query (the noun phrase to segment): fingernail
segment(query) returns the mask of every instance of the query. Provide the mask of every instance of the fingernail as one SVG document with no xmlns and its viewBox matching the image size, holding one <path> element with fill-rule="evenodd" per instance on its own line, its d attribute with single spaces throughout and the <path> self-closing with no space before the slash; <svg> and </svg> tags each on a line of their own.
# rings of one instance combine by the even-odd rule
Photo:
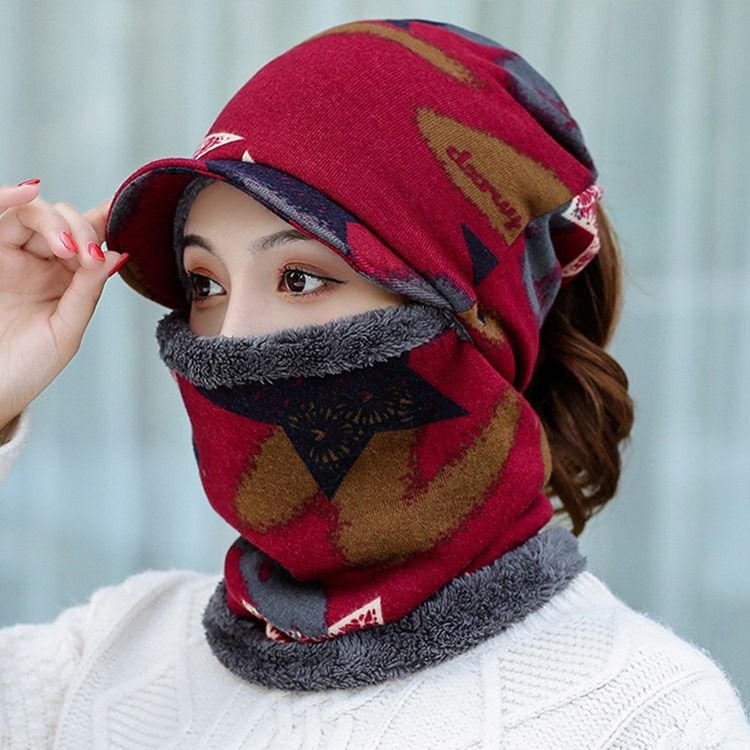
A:
<svg viewBox="0 0 750 750">
<path fill-rule="evenodd" d="M 122 268 L 129 258 L 129 254 L 125 251 L 113 267 L 108 274 L 108 278 L 112 276 L 116 273 Z"/>
<path fill-rule="evenodd" d="M 40 183 L 42 181 L 38 178 L 34 178 L 32 179 L 26 180 L 22 182 L 19 182 L 17 186 L 35 185 Z"/>
<path fill-rule="evenodd" d="M 62 231 L 60 234 L 61 241 L 62 241 L 66 249 L 72 252 L 78 252 L 78 247 L 73 238 L 67 231 Z"/>
<path fill-rule="evenodd" d="M 88 245 L 88 250 L 90 255 L 94 258 L 100 261 L 104 261 L 105 257 L 100 247 L 97 243 L 91 242 Z"/>
</svg>

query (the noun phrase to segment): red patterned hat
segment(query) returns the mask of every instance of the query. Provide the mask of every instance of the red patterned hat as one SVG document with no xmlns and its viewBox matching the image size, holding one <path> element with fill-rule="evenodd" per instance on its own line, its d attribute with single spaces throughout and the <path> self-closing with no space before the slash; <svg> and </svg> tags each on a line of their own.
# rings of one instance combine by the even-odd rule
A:
<svg viewBox="0 0 750 750">
<path fill-rule="evenodd" d="M 185 187 L 199 174 L 224 180 L 254 197 L 283 219 L 337 252 L 356 270 L 374 282 L 411 299 L 450 310 L 495 368 L 521 389 L 527 384 L 537 357 L 539 328 L 562 283 L 583 268 L 599 249 L 594 211 L 601 194 L 596 171 L 575 121 L 552 86 L 514 52 L 489 39 L 453 25 L 424 20 L 397 19 L 347 23 L 318 33 L 270 62 L 255 74 L 226 105 L 191 158 L 160 159 L 141 167 L 118 189 L 110 212 L 106 238 L 109 249 L 131 254 L 121 273 L 126 282 L 146 297 L 173 309 L 185 307 L 185 294 L 176 269 L 172 232 L 175 207 Z"/>
</svg>

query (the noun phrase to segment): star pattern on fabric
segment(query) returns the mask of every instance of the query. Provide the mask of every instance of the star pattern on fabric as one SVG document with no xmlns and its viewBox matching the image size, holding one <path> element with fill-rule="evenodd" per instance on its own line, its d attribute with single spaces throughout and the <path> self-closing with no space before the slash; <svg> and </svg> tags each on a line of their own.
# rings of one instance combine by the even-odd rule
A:
<svg viewBox="0 0 750 750">
<path fill-rule="evenodd" d="M 217 406 L 250 419 L 280 426 L 318 484 L 328 498 L 332 499 L 344 478 L 374 435 L 379 432 L 412 429 L 426 424 L 468 414 L 466 410 L 444 395 L 407 365 L 408 352 L 384 363 L 336 375 L 308 378 L 293 378 L 268 385 L 253 384 L 212 389 L 200 388 L 201 393 Z"/>
<path fill-rule="evenodd" d="M 478 285 L 495 267 L 499 262 L 497 258 L 483 242 L 465 225 L 461 224 L 462 233 L 472 262 L 473 272 L 473 281 L 474 285 Z"/>
</svg>

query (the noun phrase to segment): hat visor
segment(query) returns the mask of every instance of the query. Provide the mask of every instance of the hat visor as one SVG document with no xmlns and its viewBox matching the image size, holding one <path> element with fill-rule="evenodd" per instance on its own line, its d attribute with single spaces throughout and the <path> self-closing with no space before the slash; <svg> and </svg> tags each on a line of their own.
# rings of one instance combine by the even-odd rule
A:
<svg viewBox="0 0 750 750">
<path fill-rule="evenodd" d="M 185 188 L 195 177 L 204 176 L 227 182 L 255 198 L 267 208 L 295 227 L 339 253 L 353 265 L 351 249 L 347 242 L 347 225 L 358 220 L 339 205 L 305 183 L 282 171 L 262 164 L 235 160 L 202 161 L 192 159 L 174 158 L 154 161 L 140 168 L 123 183 L 114 196 L 107 221 L 106 240 L 108 250 L 129 253 L 130 259 L 120 272 L 124 281 L 143 296 L 171 309 L 183 309 L 188 305 L 187 293 L 180 280 L 177 269 L 173 233 L 174 216 L 177 204 Z"/>
</svg>

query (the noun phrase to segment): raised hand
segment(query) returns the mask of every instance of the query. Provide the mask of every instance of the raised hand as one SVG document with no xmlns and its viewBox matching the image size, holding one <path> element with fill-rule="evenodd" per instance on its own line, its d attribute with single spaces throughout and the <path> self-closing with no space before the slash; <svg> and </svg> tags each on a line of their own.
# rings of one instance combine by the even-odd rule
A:
<svg viewBox="0 0 750 750">
<path fill-rule="evenodd" d="M 51 204 L 39 198 L 40 183 L 32 180 L 14 187 L 0 186 L 0 436 L 17 415 L 60 373 L 77 351 L 107 279 L 127 260 L 127 256 L 101 250 L 109 202 L 103 203 L 83 215 L 66 203 Z"/>
</svg>

